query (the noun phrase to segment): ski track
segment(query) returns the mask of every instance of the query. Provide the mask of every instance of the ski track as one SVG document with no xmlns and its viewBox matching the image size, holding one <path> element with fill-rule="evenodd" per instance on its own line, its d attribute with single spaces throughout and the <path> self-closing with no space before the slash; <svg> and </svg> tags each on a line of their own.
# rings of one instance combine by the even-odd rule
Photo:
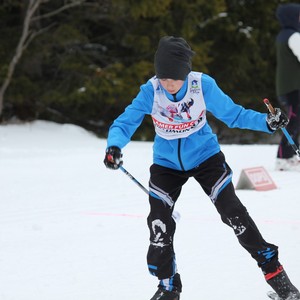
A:
<svg viewBox="0 0 300 300">
<path fill-rule="evenodd" d="M 117 300 L 150 299 L 156 290 L 157 279 L 148 274 L 145 260 L 148 244 L 148 231 L 146 223 L 148 208 L 147 195 L 120 171 L 107 170 L 103 164 L 106 142 L 78 127 L 68 124 L 63 125 L 42 121 L 30 123 L 0 126 L 0 300 Z M 192 178 L 184 187 L 175 209 L 181 214 L 175 238 L 177 261 L 183 284 L 182 300 L 210 299 L 243 300 L 260 300 L 267 299 L 266 293 L 269 288 L 255 262 L 239 245 L 231 229 L 223 224 L 210 201 Z M 222 145 L 222 149 L 234 173 L 233 180 L 236 185 L 242 168 L 262 166 L 268 171 L 278 188 L 272 191 L 260 192 L 249 190 L 237 190 L 238 195 L 256 222 L 266 240 L 279 245 L 280 258 L 294 284 L 300 288 L 300 258 L 300 228 L 299 173 L 273 171 L 277 145 Z M 147 185 L 152 157 L 152 142 L 131 142 L 124 150 L 124 167 L 146 187 Z"/>
</svg>

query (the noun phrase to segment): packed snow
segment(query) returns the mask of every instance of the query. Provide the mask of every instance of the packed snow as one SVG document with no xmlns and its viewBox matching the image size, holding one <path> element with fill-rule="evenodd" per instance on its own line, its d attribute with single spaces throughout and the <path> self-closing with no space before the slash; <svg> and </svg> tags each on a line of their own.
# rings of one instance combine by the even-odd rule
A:
<svg viewBox="0 0 300 300">
<path fill-rule="evenodd" d="M 119 170 L 114 171 L 106 169 L 103 163 L 106 141 L 75 125 L 36 121 L 31 123 L 0 125 L 0 300 L 135 300 L 150 299 L 156 290 L 157 279 L 148 273 L 145 256 L 148 246 L 148 231 L 146 220 L 148 209 L 147 195 L 124 174 Z M 267 300 L 266 292 L 270 289 L 256 263 L 239 244 L 231 228 L 223 224 L 209 199 L 194 180 L 190 179 L 184 187 L 175 209 L 180 213 L 175 240 L 176 257 L 183 284 L 182 300 L 243 300 Z M 252 216 L 266 240 L 279 246 L 280 259 L 293 283 L 300 289 L 300 183 L 300 173 L 274 171 L 276 151 L 276 145 L 221 145 L 227 161 L 234 171 L 233 182 L 237 185 L 242 169 L 263 166 L 275 182 L 277 188 L 269 191 L 237 190 L 238 195 Z M 124 148 L 124 167 L 138 180 L 147 187 L 150 166 L 152 161 L 152 142 L 132 142 Z"/>
</svg>

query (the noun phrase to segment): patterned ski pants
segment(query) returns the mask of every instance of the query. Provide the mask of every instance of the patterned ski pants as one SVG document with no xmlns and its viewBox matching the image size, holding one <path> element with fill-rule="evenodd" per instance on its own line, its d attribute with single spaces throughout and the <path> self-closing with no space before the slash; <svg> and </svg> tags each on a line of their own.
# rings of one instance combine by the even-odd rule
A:
<svg viewBox="0 0 300 300">
<path fill-rule="evenodd" d="M 149 195 L 150 207 L 150 213 L 147 220 L 150 233 L 150 245 L 148 250 L 147 259 L 148 267 L 151 274 L 158 277 L 158 279 L 164 279 L 172 277 L 177 271 L 174 248 L 173 247 L 173 239 L 176 227 L 176 223 L 172 217 L 174 206 L 180 194 L 182 187 L 190 177 L 194 177 L 204 191 L 209 197 L 219 213 L 223 222 L 232 228 L 239 242 L 250 254 L 256 261 L 264 273 L 274 272 L 278 264 L 278 247 L 265 241 L 245 208 L 236 195 L 231 179 L 232 175 L 232 171 L 225 161 L 223 153 L 219 152 L 197 167 L 189 171 L 178 171 L 163 167 L 155 164 L 151 166 L 150 171 L 151 175 L 149 185 L 150 191 L 160 196 L 159 198 Z"/>
</svg>

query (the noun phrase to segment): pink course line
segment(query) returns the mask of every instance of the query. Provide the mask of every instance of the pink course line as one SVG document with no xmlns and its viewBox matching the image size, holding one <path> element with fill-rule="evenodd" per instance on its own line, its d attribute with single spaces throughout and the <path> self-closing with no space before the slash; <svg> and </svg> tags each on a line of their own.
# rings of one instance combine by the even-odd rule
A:
<svg viewBox="0 0 300 300">
<path fill-rule="evenodd" d="M 141 214 L 137 214 L 119 213 L 99 212 L 85 212 L 82 214 L 86 215 L 95 216 L 117 217 L 138 218 L 146 218 L 146 216 Z M 300 220 L 287 220 L 281 219 L 273 220 L 267 219 L 263 220 L 261 219 L 257 219 L 257 223 L 276 224 L 289 224 L 300 225 Z M 194 221 L 207 222 L 219 222 L 219 218 L 203 218 L 197 217 L 185 216 L 190 220 Z"/>
<path fill-rule="evenodd" d="M 120 217 L 137 218 L 145 218 L 145 215 L 133 214 L 121 213 L 117 213 L 95 212 L 85 212 L 82 214 L 86 215 L 99 216 L 116 217 Z"/>
</svg>

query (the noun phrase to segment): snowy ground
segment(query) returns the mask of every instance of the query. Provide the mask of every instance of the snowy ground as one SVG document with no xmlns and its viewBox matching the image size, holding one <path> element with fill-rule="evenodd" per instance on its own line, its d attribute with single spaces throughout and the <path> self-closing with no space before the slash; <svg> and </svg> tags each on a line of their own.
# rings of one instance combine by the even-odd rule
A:
<svg viewBox="0 0 300 300">
<path fill-rule="evenodd" d="M 105 141 L 97 138 L 79 127 L 38 121 L 30 124 L 0 126 L 0 300 L 135 300 L 150 299 L 156 289 L 157 281 L 147 271 L 145 257 L 148 245 L 148 230 L 146 224 L 148 209 L 147 196 L 120 171 L 107 170 L 103 164 Z M 239 245 L 231 229 L 222 223 L 210 201 L 195 182 L 191 179 L 185 186 L 175 209 L 181 213 L 181 219 L 178 223 L 175 244 L 178 265 L 184 285 L 182 300 L 220 300 L 264 300 L 269 288 L 255 262 Z M 234 172 L 234 181 L 236 185 L 242 169 L 251 167 L 264 166 L 278 186 L 276 190 L 261 192 L 250 190 L 237 190 L 238 195 L 246 206 L 266 239 L 280 246 L 280 258 L 294 284 L 300 288 L 300 216 L 299 185 L 300 173 L 274 171 L 276 146 L 264 145 L 239 146 L 225 144 L 222 148 Z M 124 167 L 146 186 L 152 157 L 152 143 L 132 142 L 124 150 Z"/>
</svg>

